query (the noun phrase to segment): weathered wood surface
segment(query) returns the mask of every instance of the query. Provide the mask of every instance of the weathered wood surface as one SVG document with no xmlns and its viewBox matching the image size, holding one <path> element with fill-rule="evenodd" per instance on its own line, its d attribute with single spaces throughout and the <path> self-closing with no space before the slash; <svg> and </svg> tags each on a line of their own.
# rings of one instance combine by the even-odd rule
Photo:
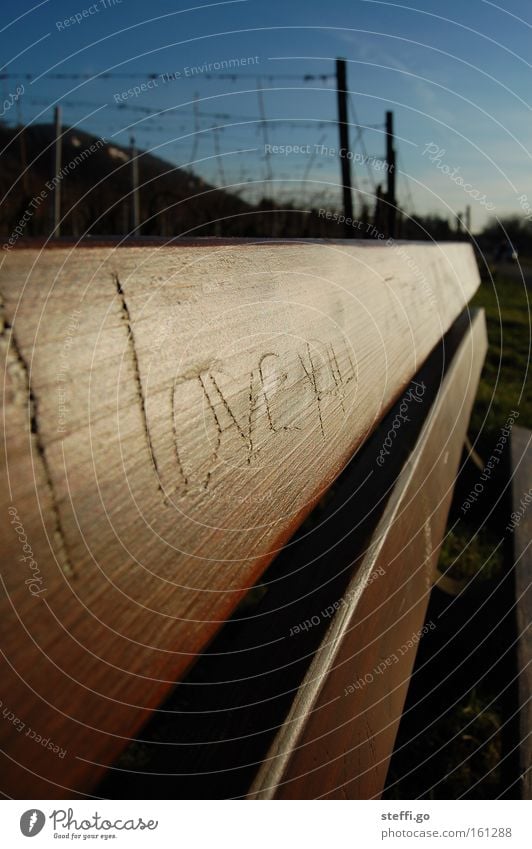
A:
<svg viewBox="0 0 532 849">
<path fill-rule="evenodd" d="M 516 595 L 518 689 L 519 699 L 519 747 L 520 791 L 523 799 L 532 799 L 532 635 L 531 631 L 532 611 L 532 446 L 532 433 L 524 428 L 514 427 L 511 436 L 512 512 L 509 523 L 513 538 L 513 545 Z"/>
<path fill-rule="evenodd" d="M 1 724 L 8 794 L 64 797 L 72 787 L 86 792 L 98 775 L 98 764 L 107 764 L 201 650 L 396 397 L 477 288 L 479 275 L 469 245 L 348 246 L 344 243 L 196 244 L 169 248 L 90 248 L 12 251 L 3 258 L 0 287 L 3 320 L 5 467 L 2 508 L 4 705 L 16 718 Z M 48 739 L 65 753 L 61 760 L 34 737 Z M 13 734 L 17 718 L 24 729 Z"/>
<path fill-rule="evenodd" d="M 375 532 L 401 470 L 415 446 L 448 368 L 461 341 L 468 321 L 467 311 L 457 320 L 330 489 L 317 508 L 261 576 L 259 584 L 198 659 L 181 684 L 176 686 L 139 733 L 138 738 L 113 765 L 95 791 L 105 798 L 162 798 L 195 799 L 240 798 L 246 795 L 257 772 L 284 721 L 333 616 Z M 388 436 L 400 419 L 401 426 L 383 463 L 377 462 L 382 448 L 390 444 Z M 420 404 L 410 399 L 411 392 L 416 396 L 417 386 L 422 393 Z M 399 418 L 407 398 L 408 416 Z"/>
<path fill-rule="evenodd" d="M 438 623 L 423 623 L 467 427 L 487 346 L 484 313 L 477 310 L 450 365 L 415 446 L 398 479 L 376 531 L 299 691 L 291 710 L 251 788 L 250 798 L 338 798 L 365 799 L 378 797 L 382 792 L 415 658 L 418 641 L 424 627 L 433 629 Z"/>
</svg>

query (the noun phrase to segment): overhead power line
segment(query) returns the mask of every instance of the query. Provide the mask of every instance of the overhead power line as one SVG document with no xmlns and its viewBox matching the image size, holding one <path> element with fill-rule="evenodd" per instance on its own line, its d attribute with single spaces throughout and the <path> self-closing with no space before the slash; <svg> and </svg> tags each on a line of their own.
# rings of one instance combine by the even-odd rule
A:
<svg viewBox="0 0 532 849">
<path fill-rule="evenodd" d="M 36 77 L 41 78 L 61 80 L 125 79 L 129 80 L 156 79 L 173 72 L 103 72 L 99 73 L 79 72 L 57 72 L 41 74 L 25 71 L 20 72 L 0 72 L 0 79 L 22 79 L 30 81 Z M 305 82 L 310 82 L 318 80 L 324 82 L 334 77 L 334 74 L 260 74 L 261 78 L 268 81 L 281 80 L 295 80 Z M 235 81 L 239 79 L 256 79 L 258 74 L 236 73 L 218 73 L 196 71 L 185 78 L 189 79 L 199 77 L 210 79 L 231 80 Z M 194 66 L 190 66 L 191 71 Z"/>
<path fill-rule="evenodd" d="M 176 107 L 159 109 L 132 104 L 111 102 L 105 105 L 111 108 L 121 111 L 129 111 L 148 116 L 155 116 L 160 118 L 171 117 L 180 119 L 184 115 L 191 115 L 200 118 L 230 121 L 231 120 L 250 123 L 280 125 L 288 125 L 306 129 L 316 128 L 323 129 L 332 124 L 336 124 L 336 118 L 325 119 L 291 118 L 271 118 L 237 114 L 225 112 L 204 112 L 199 110 Z M 61 106 L 73 109 L 102 107 L 102 104 L 84 100 L 76 101 L 67 100 L 60 100 Z M 49 102 L 44 98 L 30 97 L 25 99 L 25 102 L 34 105 L 46 106 Z M 383 124 L 367 125 L 359 125 L 349 122 L 349 126 L 365 129 L 382 129 Z"/>
<path fill-rule="evenodd" d="M 360 142 L 364 160 L 368 174 L 368 176 L 374 192 L 376 192 L 376 181 L 373 172 L 369 163 L 369 159 L 363 135 L 365 128 L 364 126 L 359 124 L 358 121 L 352 95 L 350 93 L 349 100 L 349 104 L 354 122 L 353 125 L 357 130 L 357 132 L 353 148 L 356 146 L 357 142 Z"/>
<path fill-rule="evenodd" d="M 273 176 L 269 151 L 270 147 L 268 137 L 268 132 L 267 128 L 269 123 L 266 116 L 262 87 L 259 79 L 257 82 L 257 90 L 259 111 L 261 120 L 261 125 L 264 142 L 264 158 L 266 170 L 266 178 L 269 183 L 272 183 Z"/>
</svg>

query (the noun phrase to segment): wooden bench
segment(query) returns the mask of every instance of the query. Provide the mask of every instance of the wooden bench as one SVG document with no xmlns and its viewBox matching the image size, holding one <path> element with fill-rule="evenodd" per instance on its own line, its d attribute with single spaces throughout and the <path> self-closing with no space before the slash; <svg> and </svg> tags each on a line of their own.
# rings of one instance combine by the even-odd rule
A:
<svg viewBox="0 0 532 849">
<path fill-rule="evenodd" d="M 298 654 L 295 628 L 309 620 L 318 638 L 292 691 L 244 795 L 255 798 L 371 797 L 381 792 L 420 634 L 461 450 L 486 347 L 484 315 L 466 311 L 479 280 L 472 249 L 464 244 L 305 242 L 221 242 L 200 240 L 174 245 L 23 246 L 5 255 L 1 273 L 4 374 L 3 600 L 2 733 L 4 793 L 25 799 L 91 795 L 109 766 L 176 685 L 194 673 L 194 664 L 259 580 L 267 581 L 275 558 L 334 483 L 344 530 L 326 520 L 329 548 L 339 547 L 334 569 L 324 561 L 318 586 L 270 654 L 282 658 L 287 643 Z M 312 576 L 312 549 L 321 545 L 320 521 L 306 531 L 301 571 Z M 331 583 L 326 616 L 317 601 L 331 574 Z M 262 630 L 276 629 L 277 615 L 271 609 Z M 285 572 L 274 583 L 280 600 L 287 577 Z"/>
</svg>

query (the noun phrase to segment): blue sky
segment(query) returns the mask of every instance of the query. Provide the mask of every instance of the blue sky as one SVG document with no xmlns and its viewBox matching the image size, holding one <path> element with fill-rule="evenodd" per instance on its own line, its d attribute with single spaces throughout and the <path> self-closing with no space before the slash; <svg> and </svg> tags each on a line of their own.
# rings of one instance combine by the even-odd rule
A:
<svg viewBox="0 0 532 849">
<path fill-rule="evenodd" d="M 367 127 L 362 136 L 367 154 L 381 156 L 384 150 L 383 123 L 386 109 L 394 110 L 400 160 L 400 199 L 419 212 L 449 215 L 471 204 L 473 229 L 481 228 L 488 216 L 487 203 L 493 204 L 497 216 L 520 212 L 519 195 L 526 194 L 532 203 L 532 118 L 530 96 L 532 89 L 532 4 L 526 0 L 459 0 L 392 3 L 369 0 L 282 0 L 217 3 L 123 0 L 52 0 L 37 2 L 2 0 L 2 74 L 2 97 L 7 97 L 22 79 L 26 89 L 19 103 L 5 114 L 5 122 L 51 121 L 53 104 L 62 102 L 65 121 L 125 145 L 133 131 L 139 146 L 181 166 L 198 159 L 195 169 L 217 183 L 247 182 L 247 192 L 258 196 L 265 188 L 252 183 L 266 178 L 270 167 L 275 183 L 268 191 L 278 199 L 293 194 L 304 204 L 340 202 L 338 158 L 315 152 L 314 144 L 337 148 L 335 79 L 304 80 L 305 75 L 332 75 L 336 56 L 348 59 L 348 81 L 357 120 Z M 237 68 L 238 79 L 209 78 L 203 73 L 187 74 L 185 68 L 257 55 L 258 63 Z M 114 96 L 149 79 L 147 74 L 178 73 L 178 78 L 126 99 L 119 110 Z M 358 188 L 370 194 L 383 174 L 359 164 L 354 168 Z M 265 139 L 272 145 L 309 145 L 310 152 L 264 156 Z M 92 80 L 50 78 L 49 74 L 92 75 L 103 72 L 131 76 Z M 459 174 L 484 202 L 472 197 L 437 165 Z M 261 85 L 265 117 L 278 120 L 264 132 L 257 86 Z M 197 95 L 200 132 L 195 143 L 193 101 Z M 351 129 L 351 150 L 363 152 L 355 130 Z M 432 163 L 426 151 L 428 143 L 441 153 Z M 80 22 L 65 26 L 64 20 L 86 11 Z M 141 110 L 168 110 L 162 115 L 145 114 Z M 22 74 L 44 75 L 30 83 Z"/>
</svg>

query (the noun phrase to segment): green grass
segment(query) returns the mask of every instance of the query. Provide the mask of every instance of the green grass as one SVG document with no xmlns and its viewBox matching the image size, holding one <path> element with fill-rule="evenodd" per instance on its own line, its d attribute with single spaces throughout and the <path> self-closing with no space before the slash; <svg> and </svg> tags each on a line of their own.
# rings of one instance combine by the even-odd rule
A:
<svg viewBox="0 0 532 849">
<path fill-rule="evenodd" d="M 471 305 L 485 308 L 489 345 L 469 428 L 470 438 L 483 462 L 490 457 L 510 414 L 514 411 L 520 412 L 515 424 L 532 428 L 532 396 L 529 363 L 529 347 L 531 343 L 530 308 L 526 290 L 521 281 L 501 277 L 493 283 L 484 279 Z M 476 576 L 483 580 L 495 578 L 500 574 L 503 567 L 502 549 L 493 552 L 499 535 L 485 527 L 479 528 L 466 517 L 458 522 L 447 535 L 442 546 L 439 569 L 455 580 L 470 580 Z"/>
<path fill-rule="evenodd" d="M 500 730 L 502 719 L 497 705 L 487 706 L 485 694 L 473 689 L 443 725 L 442 732 L 443 741 L 450 740 L 445 756 L 447 773 L 446 781 L 447 795 L 451 798 L 459 798 L 465 794 L 469 798 L 484 798 L 497 795 L 501 779 L 500 773 L 501 743 Z"/>
<path fill-rule="evenodd" d="M 462 797 L 477 799 L 495 798 L 501 790 L 501 758 L 502 750 L 501 727 L 503 719 L 498 705 L 490 704 L 486 694 L 473 689 L 463 697 L 453 709 L 445 713 L 432 725 L 428 733 L 423 734 L 413 741 L 409 755 L 412 767 L 419 765 L 415 772 L 392 784 L 394 776 L 390 775 L 392 787 L 384 793 L 387 799 L 416 799 L 422 794 L 425 799 L 458 799 Z"/>
<path fill-rule="evenodd" d="M 504 707 L 499 697 L 500 682 L 486 680 L 465 693 L 457 705 L 442 716 L 414 742 L 411 751 L 412 763 L 422 763 L 427 756 L 434 753 L 426 769 L 400 780 L 389 795 L 395 798 L 414 798 L 433 784 L 436 775 L 439 780 L 429 796 L 437 798 L 495 798 L 501 790 L 501 767 L 502 739 L 500 728 L 505 720 Z M 484 464 L 490 458 L 512 411 L 518 411 L 517 425 L 532 429 L 532 394 L 529 370 L 531 335 L 530 304 L 522 281 L 501 277 L 493 282 L 484 280 L 472 303 L 473 307 L 484 307 L 486 314 L 489 346 L 469 427 L 469 437 Z M 508 566 L 503 545 L 497 546 L 505 530 L 500 511 L 490 515 L 489 524 L 482 524 L 483 518 L 497 499 L 500 484 L 493 480 L 486 487 L 486 501 L 478 513 L 472 511 L 462 517 L 459 506 L 467 495 L 472 482 L 478 482 L 481 472 L 471 465 L 461 484 L 462 491 L 454 493 L 457 506 L 440 552 L 439 570 L 457 582 L 466 584 L 465 594 L 471 592 L 471 606 L 475 606 L 475 593 L 483 587 L 487 593 L 498 584 Z M 532 298 L 532 286 L 527 294 Z"/>
<path fill-rule="evenodd" d="M 471 305 L 485 308 L 486 314 L 489 346 L 470 425 L 470 433 L 473 440 L 478 436 L 480 449 L 489 450 L 512 410 L 519 410 L 518 425 L 532 428 L 532 393 L 530 377 L 531 320 L 530 316 L 532 289 L 528 292 L 521 281 L 502 277 L 493 283 L 484 279 Z"/>
<path fill-rule="evenodd" d="M 504 567 L 502 546 L 497 548 L 498 536 L 485 526 L 477 530 L 471 527 L 464 521 L 459 523 L 447 535 L 442 546 L 439 561 L 439 571 L 456 581 L 470 580 L 476 576 L 482 581 L 491 580 L 500 576 Z"/>
<path fill-rule="evenodd" d="M 484 462 L 489 458 L 512 411 L 520 412 L 515 424 L 532 428 L 532 396 L 530 374 L 531 323 L 529 299 L 532 295 L 518 279 L 502 278 L 493 281 L 483 280 L 471 306 L 485 308 L 488 336 L 488 349 L 469 428 L 470 438 Z M 424 741 L 430 745 L 446 739 L 454 740 L 445 750 L 443 769 L 447 776 L 439 792 L 444 796 L 457 798 L 478 781 L 480 786 L 471 796 L 488 797 L 495 794 L 500 777 L 498 766 L 501 754 L 501 741 L 498 729 L 502 721 L 501 706 L 488 685 L 471 691 L 456 709 L 450 712 L 434 729 L 435 740 Z M 467 516 L 456 524 L 446 537 L 440 555 L 439 570 L 456 580 L 497 582 L 506 567 L 502 547 L 496 548 L 502 529 L 496 527 L 496 519 L 479 528 L 472 517 Z"/>
</svg>

